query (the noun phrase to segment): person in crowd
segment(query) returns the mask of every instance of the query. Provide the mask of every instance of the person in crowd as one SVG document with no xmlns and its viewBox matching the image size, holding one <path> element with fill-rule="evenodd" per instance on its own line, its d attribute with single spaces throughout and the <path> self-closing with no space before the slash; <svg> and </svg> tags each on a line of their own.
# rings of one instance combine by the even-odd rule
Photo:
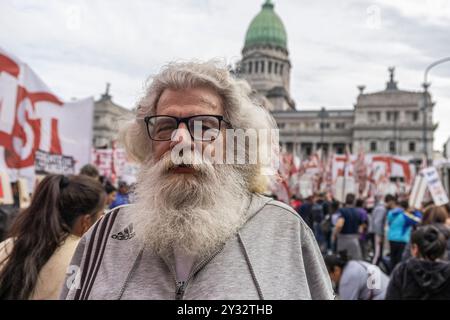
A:
<svg viewBox="0 0 450 320">
<path fill-rule="evenodd" d="M 378 194 L 375 198 L 376 203 L 374 208 L 372 211 L 372 216 L 371 223 L 369 223 L 369 228 L 373 234 L 373 244 L 374 252 L 372 260 L 372 264 L 377 265 L 381 262 L 383 256 L 383 252 L 385 235 L 385 230 L 387 211 L 395 208 L 396 204 L 396 199 L 392 194 L 387 194 L 384 198 L 384 203 L 382 200 L 382 196 Z"/>
<path fill-rule="evenodd" d="M 356 260 L 350 260 L 345 251 L 338 254 L 325 256 L 325 262 L 330 277 L 335 287 L 339 299 L 344 300 L 384 300 L 389 281 L 389 277 L 381 271 L 379 267 L 364 261 Z"/>
<path fill-rule="evenodd" d="M 446 253 L 443 258 L 450 260 L 450 227 L 447 226 L 446 223 L 448 216 L 447 210 L 442 206 L 435 206 L 434 204 L 426 207 L 423 213 L 423 216 L 420 225 L 433 225 L 437 227 L 444 235 L 447 239 L 447 248 Z M 404 250 L 402 257 L 402 261 L 405 261 L 411 257 L 411 251 L 410 249 L 411 245 L 411 241 L 409 241 Z"/>
<path fill-rule="evenodd" d="M 110 209 L 113 209 L 119 206 L 125 205 L 130 203 L 129 198 L 129 188 L 128 184 L 124 181 L 120 181 L 118 185 L 118 192 L 116 193 L 114 201 L 110 204 Z"/>
<path fill-rule="evenodd" d="M 402 200 L 397 207 L 394 208 L 389 211 L 387 216 L 388 232 L 388 238 L 390 246 L 390 269 L 393 270 L 398 263 L 402 260 L 402 256 L 404 249 L 410 238 L 412 227 L 420 222 L 420 216 L 416 213 L 410 213 L 408 210 L 409 205 L 407 200 Z"/>
<path fill-rule="evenodd" d="M 40 182 L 33 195 L 30 206 L 18 215 L 12 227 L 8 238 L 0 244 L 0 300 L 9 299 L 57 299 L 63 285 L 68 266 L 80 238 L 103 213 L 105 202 L 105 194 L 101 185 L 90 177 L 78 176 L 49 175 Z"/>
<path fill-rule="evenodd" d="M 323 229 L 324 223 L 328 215 L 329 206 L 325 199 L 325 193 L 317 193 L 315 197 L 313 205 L 311 209 L 311 213 L 313 218 L 313 231 L 322 253 L 327 253 L 327 239 Z"/>
<path fill-rule="evenodd" d="M 100 180 L 100 175 L 98 170 L 95 165 L 89 164 L 85 164 L 80 170 L 80 175 L 83 175 L 91 177 L 97 180 Z"/>
<path fill-rule="evenodd" d="M 444 206 L 445 210 L 446 209 L 448 216 L 448 218 L 446 220 L 445 225 L 450 228 L 450 202 L 445 205 Z"/>
<path fill-rule="evenodd" d="M 11 188 L 13 200 L 13 204 L 0 204 L 0 242 L 4 240 L 9 230 L 12 223 L 19 212 L 20 206 L 20 200 L 18 186 L 18 182 L 11 182 Z"/>
<path fill-rule="evenodd" d="M 294 194 L 291 199 L 291 200 L 290 204 L 292 208 L 296 211 L 298 211 L 298 210 L 302 204 L 302 203 L 298 196 Z"/>
<path fill-rule="evenodd" d="M 350 193 L 346 195 L 345 206 L 339 209 L 339 217 L 336 223 L 333 239 L 337 242 L 337 252 L 346 251 L 351 259 L 362 260 L 362 254 L 359 241 L 360 227 L 362 223 L 361 216 L 354 206 L 355 202 L 355 195 Z"/>
<path fill-rule="evenodd" d="M 298 208 L 297 212 L 303 220 L 312 231 L 314 228 L 314 219 L 312 209 L 315 199 L 313 193 L 305 198 L 303 204 Z"/>
<path fill-rule="evenodd" d="M 334 240 L 334 236 L 336 233 L 335 227 L 340 216 L 339 208 L 340 210 L 340 204 L 337 200 L 333 200 L 330 205 L 332 231 L 330 239 L 331 243 L 331 247 L 332 253 L 337 253 L 337 242 L 335 238 Z"/>
<path fill-rule="evenodd" d="M 355 207 L 359 214 L 361 219 L 361 223 L 359 233 L 360 233 L 359 240 L 363 259 L 365 260 L 368 254 L 368 244 L 367 246 L 368 239 L 369 217 L 368 212 L 366 209 L 364 205 L 365 203 L 364 199 L 360 198 L 356 200 Z"/>
<path fill-rule="evenodd" d="M 265 133 L 276 127 L 275 121 L 267 110 L 252 101 L 250 88 L 244 80 L 235 78 L 226 67 L 213 62 L 175 62 L 166 66 L 155 76 L 136 110 L 136 118 L 123 128 L 119 136 L 129 155 L 141 165 L 135 188 L 135 203 L 111 211 L 82 238 L 71 263 L 80 266 L 80 284 L 66 288 L 61 294 L 61 299 L 309 299 L 333 299 L 334 295 L 323 259 L 312 232 L 290 206 L 262 195 L 268 188 L 268 179 L 263 158 L 258 157 L 254 161 L 235 161 L 221 158 L 228 153 L 221 151 L 238 143 L 243 154 L 276 148 L 269 139 L 258 139 L 253 143 L 245 143 L 245 139 L 234 139 L 232 134 L 255 133 L 255 129 L 263 129 Z M 99 254 L 95 254 L 98 247 L 103 249 Z"/>
<path fill-rule="evenodd" d="M 392 273 L 391 280 L 387 290 L 386 299 L 393 300 L 450 300 L 450 262 L 443 258 L 446 252 L 448 239 L 435 225 L 429 224 L 417 228 L 411 235 L 411 252 L 412 258 L 399 264 Z"/>
<path fill-rule="evenodd" d="M 117 190 L 111 182 L 107 181 L 106 181 L 104 185 L 104 189 L 106 193 L 107 197 L 106 198 L 106 207 L 108 208 L 112 207 L 111 206 L 114 202 L 116 198 Z"/>
</svg>

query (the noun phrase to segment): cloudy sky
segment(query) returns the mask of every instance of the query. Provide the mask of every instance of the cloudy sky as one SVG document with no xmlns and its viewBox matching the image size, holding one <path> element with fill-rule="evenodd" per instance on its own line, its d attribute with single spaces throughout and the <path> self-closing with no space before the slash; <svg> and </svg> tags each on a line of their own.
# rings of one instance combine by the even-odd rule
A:
<svg viewBox="0 0 450 320">
<path fill-rule="evenodd" d="M 251 20 L 259 11 L 264 0 L 127 0 L 45 0 L 1 0 L 0 5 L 0 47 L 28 63 L 58 96 L 66 100 L 91 96 L 97 98 L 104 90 L 106 82 L 111 82 L 111 92 L 114 101 L 128 108 L 132 107 L 142 92 L 145 81 L 149 75 L 158 71 L 163 64 L 173 60 L 221 58 L 232 63 L 240 58 L 246 30 Z M 387 67 L 396 66 L 396 78 L 401 89 L 420 91 L 425 67 L 437 59 L 450 56 L 450 0 L 274 0 L 275 10 L 283 20 L 288 34 L 288 46 L 292 63 L 291 89 L 298 108 L 352 108 L 358 92 L 357 85 L 364 84 L 367 92 L 383 90 L 388 77 Z M 435 137 L 435 149 L 440 149 L 450 135 L 450 62 L 434 68 L 430 74 L 432 96 L 436 103 L 434 118 L 439 124 Z"/>
</svg>

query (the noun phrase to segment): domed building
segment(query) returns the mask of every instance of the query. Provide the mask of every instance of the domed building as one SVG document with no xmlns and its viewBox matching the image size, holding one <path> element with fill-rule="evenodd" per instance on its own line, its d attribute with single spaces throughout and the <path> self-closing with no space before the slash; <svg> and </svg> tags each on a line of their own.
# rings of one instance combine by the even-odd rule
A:
<svg viewBox="0 0 450 320">
<path fill-rule="evenodd" d="M 274 3 L 270 0 L 266 0 L 258 14 L 252 19 L 245 35 L 245 40 L 242 52 L 242 59 L 234 72 L 239 76 L 247 80 L 254 90 L 254 95 L 260 103 L 270 110 L 276 121 L 280 130 L 279 142 L 283 150 L 293 153 L 303 158 L 320 149 L 327 153 L 344 153 L 346 147 L 357 152 L 362 149 L 367 153 L 378 154 L 394 154 L 418 159 L 422 158 L 423 148 L 427 148 L 429 155 L 432 151 L 433 137 L 436 126 L 433 122 L 432 115 L 433 102 L 430 95 L 427 95 L 426 128 L 423 121 L 424 113 L 421 107 L 423 103 L 423 93 L 398 89 L 394 76 L 394 68 L 389 68 L 389 80 L 384 90 L 371 93 L 364 93 L 364 86 L 360 86 L 356 104 L 345 109 L 319 107 L 315 110 L 297 110 L 290 89 L 290 76 L 292 65 L 289 57 L 287 32 L 281 19 L 274 10 Z M 422 143 L 425 133 L 427 144 Z"/>
<path fill-rule="evenodd" d="M 242 50 L 242 59 L 240 65 L 240 75 L 250 83 L 261 99 L 269 110 L 295 110 L 295 104 L 290 94 L 290 79 L 291 63 L 289 59 L 289 54 L 287 46 L 287 34 L 283 23 L 279 16 L 274 12 L 274 5 L 270 0 L 266 0 L 262 7 L 261 11 L 254 17 L 250 24 L 246 33 L 244 47 Z"/>
</svg>

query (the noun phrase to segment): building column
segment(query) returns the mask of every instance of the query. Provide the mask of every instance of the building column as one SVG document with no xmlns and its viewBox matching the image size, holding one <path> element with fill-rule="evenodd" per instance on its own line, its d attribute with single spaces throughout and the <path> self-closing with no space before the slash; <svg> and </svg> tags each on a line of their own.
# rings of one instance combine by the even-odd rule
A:
<svg viewBox="0 0 450 320">
<path fill-rule="evenodd" d="M 294 155 L 298 157 L 301 155 L 301 147 L 300 143 L 296 142 L 295 144 L 294 142 Z"/>
</svg>

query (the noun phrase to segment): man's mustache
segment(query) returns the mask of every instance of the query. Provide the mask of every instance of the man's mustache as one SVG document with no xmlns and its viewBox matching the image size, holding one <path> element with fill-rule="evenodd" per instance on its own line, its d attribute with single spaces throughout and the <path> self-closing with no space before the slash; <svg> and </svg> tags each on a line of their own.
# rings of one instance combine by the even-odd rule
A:
<svg viewBox="0 0 450 320">
<path fill-rule="evenodd" d="M 214 168 L 213 164 L 209 162 L 204 161 L 199 163 L 200 162 L 194 162 L 192 163 L 185 158 L 177 158 L 174 162 L 169 151 L 155 164 L 161 166 L 162 172 L 166 173 L 175 168 L 180 167 L 192 168 L 196 171 L 201 172 L 211 172 Z"/>
</svg>

